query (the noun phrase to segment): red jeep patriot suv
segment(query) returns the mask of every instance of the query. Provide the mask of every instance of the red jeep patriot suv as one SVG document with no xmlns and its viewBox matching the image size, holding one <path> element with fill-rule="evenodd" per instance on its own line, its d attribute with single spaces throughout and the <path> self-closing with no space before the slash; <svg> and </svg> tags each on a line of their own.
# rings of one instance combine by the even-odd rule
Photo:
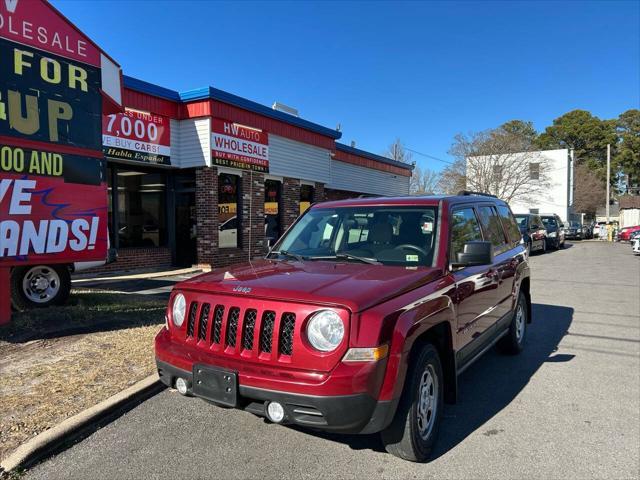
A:
<svg viewBox="0 0 640 480">
<path fill-rule="evenodd" d="M 155 339 L 157 369 L 162 381 L 185 395 L 200 397 L 215 404 L 244 409 L 274 422 L 348 433 L 380 433 L 388 452 L 411 461 L 426 461 L 437 436 L 444 401 L 455 402 L 457 390 L 457 375 L 497 342 L 507 353 L 521 352 L 531 314 L 529 267 L 519 228 L 507 204 L 497 198 L 463 191 L 459 196 L 352 199 L 315 204 L 295 222 L 264 259 L 205 274 L 176 285 L 170 297 L 165 325 Z"/>
</svg>

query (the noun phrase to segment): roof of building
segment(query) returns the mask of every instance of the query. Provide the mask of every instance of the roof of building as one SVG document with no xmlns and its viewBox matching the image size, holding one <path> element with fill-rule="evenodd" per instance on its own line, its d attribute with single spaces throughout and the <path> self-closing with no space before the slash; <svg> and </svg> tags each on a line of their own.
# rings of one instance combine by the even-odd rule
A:
<svg viewBox="0 0 640 480">
<path fill-rule="evenodd" d="M 636 195 L 624 195 L 619 197 L 619 209 L 640 209 L 640 196 Z"/>
<path fill-rule="evenodd" d="M 186 102 L 209 99 L 215 100 L 235 106 L 251 112 L 289 124 L 335 139 L 341 138 L 341 132 L 303 119 L 244 98 L 212 87 L 207 87 L 181 92 L 176 91 L 132 77 L 123 75 L 124 87 L 176 102 L 186 103 Z"/>
<path fill-rule="evenodd" d="M 366 158 L 391 165 L 401 168 L 409 170 L 413 170 L 414 166 L 413 165 L 394 160 L 383 156 L 378 155 L 359 149 L 336 142 L 336 149 L 343 152 L 348 153 Z"/>
</svg>

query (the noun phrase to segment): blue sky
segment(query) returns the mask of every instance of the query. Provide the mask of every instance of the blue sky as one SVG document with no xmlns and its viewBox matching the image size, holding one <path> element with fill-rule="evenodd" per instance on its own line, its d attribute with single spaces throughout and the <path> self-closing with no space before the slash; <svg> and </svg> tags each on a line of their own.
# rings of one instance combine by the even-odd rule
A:
<svg viewBox="0 0 640 480">
<path fill-rule="evenodd" d="M 355 140 L 358 147 L 380 154 L 397 136 L 412 149 L 451 161 L 447 153 L 455 134 L 492 128 L 510 119 L 532 120 L 539 131 L 561 114 L 580 107 L 602 118 L 612 118 L 630 108 L 640 108 L 640 1 L 545 2 L 292 2 L 108 1 L 97 2 L 54 0 L 53 4 L 122 65 L 124 73 L 177 90 L 185 90 L 210 85 L 268 105 L 276 100 L 298 108 L 302 117 L 332 128 L 341 123 L 344 143 Z M 415 155 L 419 165 L 438 170 L 446 164 Z"/>
</svg>

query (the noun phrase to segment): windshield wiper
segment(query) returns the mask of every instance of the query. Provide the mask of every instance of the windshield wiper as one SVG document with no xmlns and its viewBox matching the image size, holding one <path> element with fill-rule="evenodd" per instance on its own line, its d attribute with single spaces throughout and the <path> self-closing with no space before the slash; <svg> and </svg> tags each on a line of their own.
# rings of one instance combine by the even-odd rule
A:
<svg viewBox="0 0 640 480">
<path fill-rule="evenodd" d="M 330 256 L 325 256 L 309 257 L 310 260 L 320 260 L 343 259 L 356 260 L 366 264 L 381 265 L 381 263 L 375 259 L 371 258 L 357 256 L 349 253 L 343 252 L 339 252 L 334 255 Z"/>
<path fill-rule="evenodd" d="M 285 250 L 282 250 L 278 251 L 273 251 L 269 254 L 283 255 L 282 256 L 293 258 L 301 262 L 305 260 L 305 259 L 306 258 L 301 255 L 291 252 Z"/>
</svg>

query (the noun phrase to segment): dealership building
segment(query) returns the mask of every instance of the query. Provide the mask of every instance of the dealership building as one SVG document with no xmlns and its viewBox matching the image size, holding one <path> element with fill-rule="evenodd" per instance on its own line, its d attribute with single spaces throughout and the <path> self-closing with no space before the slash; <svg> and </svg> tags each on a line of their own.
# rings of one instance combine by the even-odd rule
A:
<svg viewBox="0 0 640 480">
<path fill-rule="evenodd" d="M 148 267 L 187 266 L 219 267 L 262 255 L 311 203 L 329 199 L 338 199 L 364 195 L 408 195 L 412 166 L 339 143 L 340 132 L 300 118 L 294 110 L 276 105 L 272 108 L 211 87 L 179 92 L 124 75 L 123 103 L 126 109 L 124 113 L 106 115 L 103 119 L 103 150 L 106 156 L 109 203 L 109 229 L 111 246 L 117 249 L 119 260 L 101 269 L 117 270 Z"/>
</svg>

